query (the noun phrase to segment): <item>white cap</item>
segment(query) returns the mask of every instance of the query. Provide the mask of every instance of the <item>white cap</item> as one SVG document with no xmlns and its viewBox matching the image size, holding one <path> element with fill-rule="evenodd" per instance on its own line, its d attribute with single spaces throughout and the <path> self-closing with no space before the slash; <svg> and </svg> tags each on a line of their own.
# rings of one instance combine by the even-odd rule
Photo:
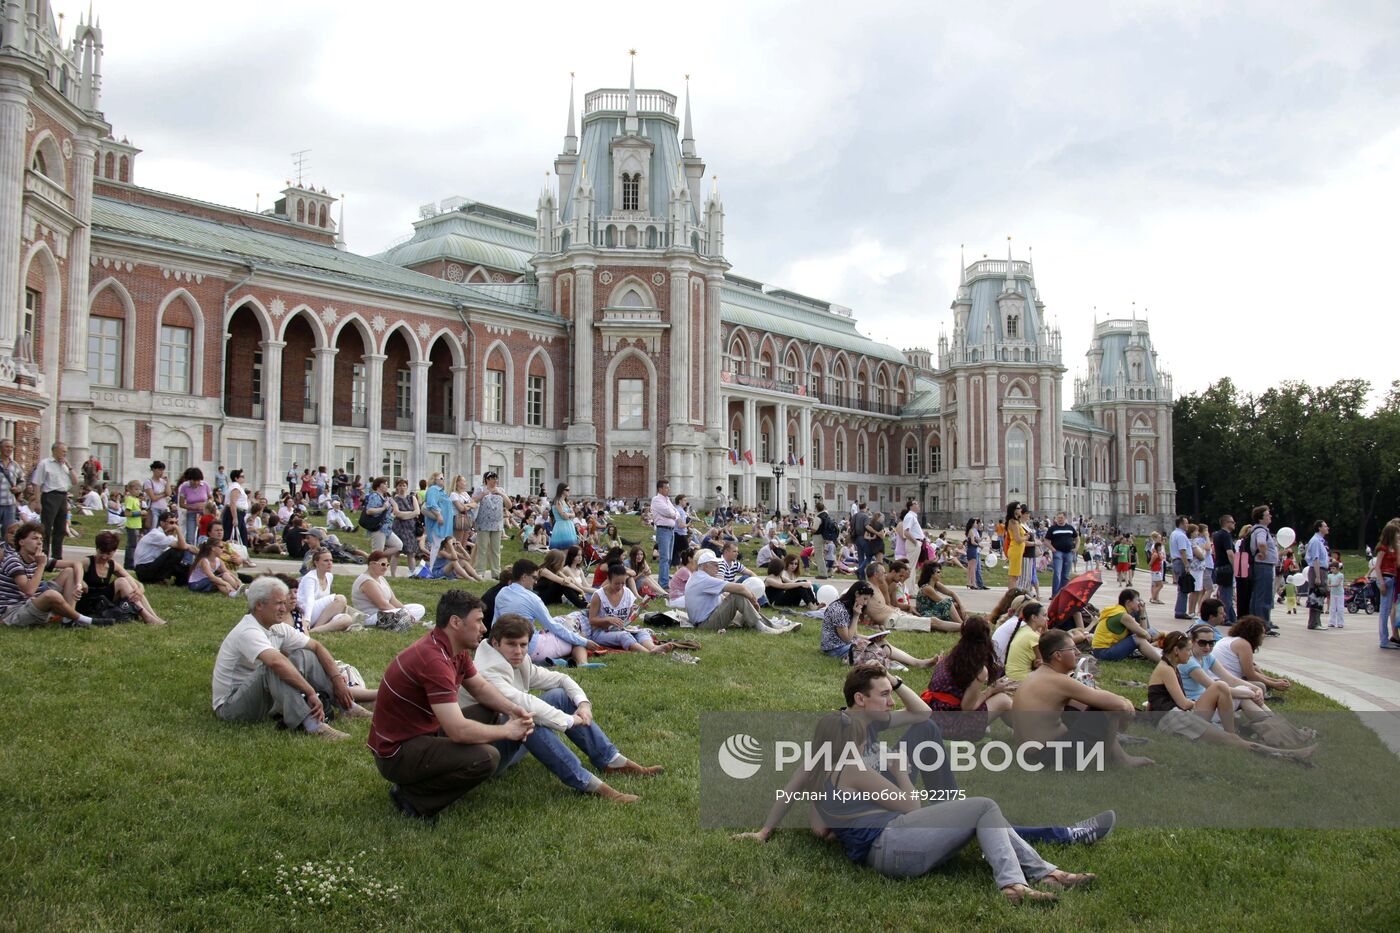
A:
<svg viewBox="0 0 1400 933">
<path fill-rule="evenodd" d="M 697 567 L 701 567 L 711 563 L 717 563 L 721 560 L 711 549 L 702 549 L 696 555 Z"/>
</svg>

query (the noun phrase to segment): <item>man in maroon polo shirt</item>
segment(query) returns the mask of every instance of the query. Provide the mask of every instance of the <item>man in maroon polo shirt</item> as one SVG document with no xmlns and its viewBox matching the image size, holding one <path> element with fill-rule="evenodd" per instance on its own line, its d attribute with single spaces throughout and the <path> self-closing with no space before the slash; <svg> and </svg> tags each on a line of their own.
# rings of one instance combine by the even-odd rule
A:
<svg viewBox="0 0 1400 933">
<path fill-rule="evenodd" d="M 483 677 L 479 675 L 468 652 L 476 648 L 485 632 L 480 599 L 464 590 L 448 590 L 438 602 L 435 629 L 401 652 L 385 671 L 378 690 L 368 742 L 381 775 L 391 782 L 389 795 L 402 814 L 427 820 L 492 775 L 499 764 L 499 751 L 489 743 L 499 740 L 522 742 L 535 728 L 529 712 L 507 699 Z M 484 708 L 507 715 L 501 724 L 488 724 L 465 717 L 459 704 L 459 687 L 464 687 Z"/>
</svg>

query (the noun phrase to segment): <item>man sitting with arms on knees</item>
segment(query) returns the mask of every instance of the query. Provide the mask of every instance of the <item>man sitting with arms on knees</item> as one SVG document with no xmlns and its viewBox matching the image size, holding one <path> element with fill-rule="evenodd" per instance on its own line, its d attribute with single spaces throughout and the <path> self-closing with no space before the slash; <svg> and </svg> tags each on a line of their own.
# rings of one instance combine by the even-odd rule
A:
<svg viewBox="0 0 1400 933">
<path fill-rule="evenodd" d="M 690 621 L 697 628 L 718 629 L 730 626 L 749 627 L 765 634 L 783 634 L 800 629 L 801 622 L 788 627 L 778 627 L 766 621 L 759 611 L 757 598 L 742 583 L 726 582 L 721 573 L 721 560 L 711 551 L 702 550 L 696 557 L 697 566 L 685 585 L 685 610 Z"/>
<path fill-rule="evenodd" d="M 635 795 L 621 793 L 584 768 L 559 737 L 560 732 L 587 755 L 592 765 L 607 774 L 659 775 L 661 766 L 644 767 L 623 756 L 594 721 L 591 702 L 574 680 L 565 674 L 536 667 L 528 656 L 528 647 L 534 630 L 530 620 L 515 614 L 496 615 L 488 641 L 477 649 L 475 659 L 480 674 L 508 700 L 525 708 L 538 728 L 522 740 L 496 741 L 500 757 L 497 774 L 516 764 L 528 751 L 571 789 L 630 803 L 640 799 Z M 464 713 L 468 718 L 493 722 L 499 717 L 491 710 L 482 710 L 479 699 L 463 693 Z M 533 691 L 546 691 L 541 697 L 534 696 Z"/>
<path fill-rule="evenodd" d="M 355 703 L 350 690 L 329 650 L 291 626 L 290 608 L 293 603 L 288 587 L 275 577 L 261 576 L 247 587 L 248 612 L 222 641 L 213 669 L 212 692 L 214 713 L 222 720 L 233 722 L 262 722 L 271 714 L 278 715 L 286 727 L 329 739 L 344 739 L 350 736 L 328 725 L 326 704 L 332 702 L 350 718 L 369 718 L 370 713 Z"/>
<path fill-rule="evenodd" d="M 174 512 L 166 512 L 161 517 L 159 527 L 146 532 L 137 543 L 134 552 L 134 574 L 142 584 L 155 584 L 170 578 L 176 586 L 186 586 L 190 569 L 198 552 L 198 547 L 184 539 L 179 520 Z"/>
<path fill-rule="evenodd" d="M 1099 660 L 1108 661 L 1123 660 L 1137 654 L 1155 663 L 1160 659 L 1160 652 L 1153 643 L 1158 634 L 1145 624 L 1142 600 L 1137 590 L 1126 588 L 1120 594 L 1118 604 L 1108 607 L 1101 611 L 1091 646 L 1092 656 Z"/>
<path fill-rule="evenodd" d="M 1070 676 L 1075 669 L 1080 652 L 1069 633 L 1059 629 L 1049 629 L 1040 636 L 1039 651 L 1043 663 L 1022 682 L 1014 697 L 1011 719 L 1018 743 L 1068 742 L 1078 747 L 1078 754 L 1086 754 L 1094 746 L 1104 744 L 1108 762 L 1131 767 L 1153 764 L 1151 759 L 1126 755 L 1118 740 L 1118 733 L 1134 720 L 1135 711 L 1132 702 L 1114 693 L 1088 686 Z M 1043 748 L 1036 757 L 1042 764 L 1053 766 L 1057 759 L 1055 748 Z M 1071 763 L 1077 760 L 1072 748 L 1058 760 Z"/>
<path fill-rule="evenodd" d="M 380 774 L 391 783 L 388 795 L 405 816 L 429 819 L 495 773 L 501 757 L 492 741 L 523 742 L 535 728 L 529 712 L 504 696 L 477 671 L 470 655 L 485 633 L 480 599 L 462 589 L 445 591 L 437 605 L 434 629 L 404 650 L 389 664 L 380 683 L 368 741 Z M 466 718 L 460 705 L 459 688 L 464 690 L 486 709 L 506 714 L 507 720 L 497 726 Z"/>
<path fill-rule="evenodd" d="M 520 558 L 511 567 L 512 582 L 496 594 L 494 606 L 493 620 L 507 614 L 521 615 L 533 621 L 538 631 L 532 640 L 530 652 L 532 659 L 538 663 L 548 663 L 556 658 L 568 658 L 576 665 L 587 663 L 587 650 L 598 649 L 599 645 L 555 620 L 550 614 L 541 597 L 533 591 L 538 577 L 539 565 L 527 558 Z"/>
<path fill-rule="evenodd" d="M 74 605 L 78 597 L 81 561 L 49 560 L 43 552 L 43 526 L 37 522 L 26 522 L 15 527 L 13 548 L 0 545 L 0 620 L 6 625 L 17 627 L 32 627 L 46 624 L 53 615 L 62 616 L 64 627 L 87 627 L 93 624 L 92 618 L 78 612 Z M 58 577 L 53 583 L 45 583 L 42 578 L 48 565 L 62 568 Z"/>
</svg>

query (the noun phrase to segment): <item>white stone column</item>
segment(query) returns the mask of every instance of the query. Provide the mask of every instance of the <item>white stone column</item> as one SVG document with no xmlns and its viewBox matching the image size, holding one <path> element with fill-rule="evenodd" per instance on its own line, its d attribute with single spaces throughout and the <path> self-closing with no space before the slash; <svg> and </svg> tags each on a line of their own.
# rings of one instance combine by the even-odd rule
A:
<svg viewBox="0 0 1400 933">
<path fill-rule="evenodd" d="M 603 492 L 598 480 L 598 436 L 594 418 L 594 380 L 599 378 L 594 366 L 593 293 L 595 267 L 591 261 L 584 261 L 575 266 L 573 390 L 573 418 L 567 433 L 567 479 L 576 498 L 591 496 Z"/>
<path fill-rule="evenodd" d="M 86 357 L 89 311 L 88 296 L 91 247 L 90 241 L 93 174 L 96 145 L 92 137 L 80 134 L 73 137 L 73 156 L 69 169 L 73 174 L 74 215 L 77 220 L 69 244 L 66 307 L 64 311 L 65 341 L 61 395 L 65 423 L 63 434 L 68 440 L 71 454 L 80 462 L 87 459 L 89 445 L 88 412 L 92 406 Z M 195 396 L 203 395 L 203 386 L 195 386 Z M 202 354 L 205 347 L 192 347 L 192 352 Z"/>
<path fill-rule="evenodd" d="M 685 261 L 675 261 L 669 265 L 670 281 L 670 401 L 667 417 L 670 425 L 691 424 L 691 378 L 692 352 L 696 352 L 691 343 L 691 320 L 689 294 L 689 267 Z"/>
<path fill-rule="evenodd" d="M 410 475 L 416 478 L 426 478 L 429 472 L 427 442 L 427 416 L 428 408 L 427 397 L 430 360 L 415 360 L 409 362 L 411 377 L 411 406 L 413 439 L 411 455 Z"/>
<path fill-rule="evenodd" d="M 722 441 L 724 435 L 724 409 L 721 399 L 721 383 L 720 376 L 723 365 L 722 330 L 720 304 L 723 276 L 721 271 L 709 271 L 705 275 L 704 298 L 705 315 L 704 326 L 705 359 L 702 374 L 704 385 L 706 422 L 711 431 L 718 431 Z"/>
<path fill-rule="evenodd" d="M 335 364 L 338 349 L 334 347 L 318 347 L 313 350 L 315 357 L 315 369 L 317 394 L 318 454 L 315 458 L 318 465 L 324 464 L 332 469 L 334 465 L 334 426 L 335 404 L 334 400 Z"/>
<path fill-rule="evenodd" d="M 22 74 L 7 73 L 0 77 L 0 358 L 12 356 L 18 334 L 19 313 L 22 285 L 20 278 L 22 215 L 26 132 L 25 117 L 30 83 Z"/>
<path fill-rule="evenodd" d="M 364 453 L 365 467 L 362 472 L 365 479 L 365 489 L 369 488 L 369 478 L 381 475 L 383 455 L 382 439 L 383 367 L 387 357 L 383 354 L 364 354 L 361 359 L 365 366 L 365 380 L 367 442 Z"/>
<path fill-rule="evenodd" d="M 955 461 L 952 466 L 956 470 L 966 469 L 970 465 L 969 406 L 968 384 L 966 372 L 959 371 L 956 378 L 957 408 L 957 434 L 958 440 Z"/>
<path fill-rule="evenodd" d="M 285 341 L 265 340 L 261 342 L 263 367 L 263 387 L 262 396 L 264 419 L 264 468 L 262 477 L 255 478 L 266 492 L 283 486 L 282 477 L 289 464 L 281 464 L 280 437 L 282 390 L 282 364 Z"/>
<path fill-rule="evenodd" d="M 1119 405 L 1116 409 L 1115 425 L 1117 440 L 1117 482 L 1114 488 L 1114 510 L 1120 518 L 1131 512 L 1131 500 L 1129 492 L 1131 478 L 1129 470 L 1127 410 L 1125 406 Z"/>
<path fill-rule="evenodd" d="M 470 442 L 467 437 L 466 425 L 470 419 L 467 409 L 467 390 L 470 368 L 466 366 L 453 366 L 451 369 L 452 377 L 453 417 L 451 427 L 453 435 L 457 439 L 458 457 L 461 473 L 471 479 L 473 471 Z"/>
<path fill-rule="evenodd" d="M 805 404 L 799 408 L 799 431 L 801 435 L 798 445 L 798 452 L 803 464 L 799 468 L 800 482 L 798 488 L 798 501 L 807 501 L 810 507 L 812 496 L 812 475 L 814 468 L 812 444 L 812 410 L 810 404 Z"/>
<path fill-rule="evenodd" d="M 548 312 L 554 312 L 555 308 L 554 283 L 554 273 L 550 271 L 541 271 L 538 276 L 537 297 L 537 307 L 541 310 Z"/>
<path fill-rule="evenodd" d="M 989 473 L 997 470 L 999 463 L 998 395 L 999 389 L 996 369 L 989 369 L 984 380 L 985 408 L 985 462 Z"/>
<path fill-rule="evenodd" d="M 741 450 L 741 496 L 744 500 L 743 505 L 755 505 L 756 489 L 756 468 L 759 451 L 757 449 L 757 406 L 755 398 L 747 397 L 743 399 L 744 409 L 742 435 L 743 446 Z M 752 465 L 742 458 L 746 451 L 756 460 Z"/>
</svg>

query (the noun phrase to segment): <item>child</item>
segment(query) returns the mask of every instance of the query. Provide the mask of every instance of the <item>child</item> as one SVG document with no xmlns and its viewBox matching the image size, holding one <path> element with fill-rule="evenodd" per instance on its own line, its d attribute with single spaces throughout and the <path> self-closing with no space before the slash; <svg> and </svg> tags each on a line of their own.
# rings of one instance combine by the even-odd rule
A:
<svg viewBox="0 0 1400 933">
<path fill-rule="evenodd" d="M 1297 608 L 1297 587 L 1290 579 L 1286 579 L 1284 590 L 1285 602 L 1288 614 L 1296 614 Z"/>
<path fill-rule="evenodd" d="M 1150 602 L 1159 605 L 1164 603 L 1158 597 L 1164 585 L 1165 578 L 1164 565 L 1164 548 L 1160 540 L 1155 540 L 1151 547 L 1150 558 L 1151 583 L 1152 585 Z"/>
<path fill-rule="evenodd" d="M 1125 585 L 1130 582 L 1129 569 L 1129 547 L 1126 537 L 1120 535 L 1114 548 L 1114 554 L 1116 566 L 1117 584 Z"/>
<path fill-rule="evenodd" d="M 129 571 L 134 570 L 135 564 L 134 558 L 136 546 L 140 538 L 143 525 L 144 508 L 140 498 L 141 488 L 140 482 L 134 480 L 126 484 L 122 507 L 125 523 L 126 546 L 124 557 L 124 569 Z"/>
<path fill-rule="evenodd" d="M 1339 559 L 1334 558 L 1331 564 L 1328 580 L 1330 607 L 1328 624 L 1330 628 L 1344 628 L 1345 612 L 1345 576 L 1342 563 Z"/>
</svg>

